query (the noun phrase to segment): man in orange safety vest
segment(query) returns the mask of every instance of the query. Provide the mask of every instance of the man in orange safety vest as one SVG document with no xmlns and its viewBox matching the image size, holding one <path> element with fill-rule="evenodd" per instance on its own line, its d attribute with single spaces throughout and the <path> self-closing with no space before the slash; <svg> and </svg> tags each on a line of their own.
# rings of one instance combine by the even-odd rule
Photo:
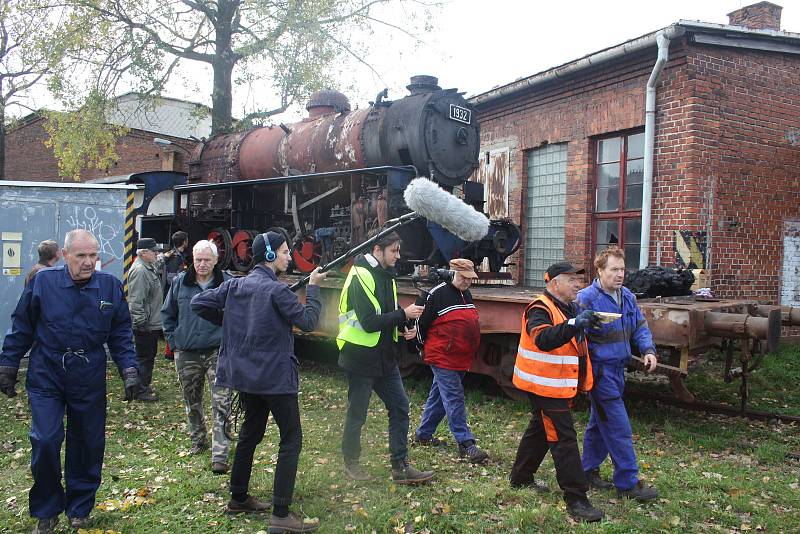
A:
<svg viewBox="0 0 800 534">
<path fill-rule="evenodd" d="M 557 481 L 564 495 L 568 513 L 576 520 L 591 522 L 601 520 L 605 514 L 592 506 L 587 497 L 589 486 L 582 467 L 575 428 L 570 409 L 571 400 L 580 392 L 587 392 L 592 388 L 593 378 L 585 336 L 586 329 L 598 321 L 593 312 L 587 311 L 577 314 L 573 302 L 583 283 L 584 269 L 577 269 L 568 263 L 560 262 L 550 266 L 545 273 L 546 291 L 527 306 L 522 318 L 521 335 L 512 381 L 517 388 L 527 393 L 531 406 L 532 418 L 521 439 L 511 474 L 510 484 L 515 487 L 530 487 L 542 491 L 547 489 L 544 484 L 535 480 L 534 476 L 549 449 L 553 457 Z"/>
</svg>

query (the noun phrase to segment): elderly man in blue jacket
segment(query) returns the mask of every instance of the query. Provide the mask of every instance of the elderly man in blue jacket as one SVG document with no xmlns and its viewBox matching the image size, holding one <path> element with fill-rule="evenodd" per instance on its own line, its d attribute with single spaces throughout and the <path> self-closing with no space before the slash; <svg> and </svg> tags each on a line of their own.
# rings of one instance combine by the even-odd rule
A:
<svg viewBox="0 0 800 534">
<path fill-rule="evenodd" d="M 112 275 L 94 270 L 98 255 L 98 241 L 89 231 L 73 230 L 66 235 L 63 252 L 66 265 L 41 269 L 26 287 L 13 314 L 11 331 L 6 335 L 0 359 L 0 391 L 14 397 L 20 359 L 30 350 L 26 384 L 31 413 L 32 476 L 33 485 L 29 493 L 30 515 L 39 519 L 33 533 L 46 534 L 54 532 L 58 524 L 58 516 L 65 511 L 72 528 L 85 528 L 89 523 L 89 517 L 101 479 L 105 439 L 106 397 L 106 343 L 113 360 L 125 380 L 126 399 L 130 401 L 139 389 L 137 364 L 132 338 L 131 320 L 121 281 Z M 67 491 L 62 487 L 61 446 L 65 436 L 64 413 L 67 417 L 64 477 Z"/>
<path fill-rule="evenodd" d="M 632 344 L 644 358 L 645 369 L 649 372 L 655 370 L 657 364 L 656 351 L 646 320 L 637 305 L 635 296 L 623 285 L 625 270 L 625 256 L 621 248 L 613 246 L 600 252 L 593 263 L 599 275 L 592 284 L 577 293 L 577 303 L 580 308 L 594 311 L 621 314 L 620 318 L 588 331 L 588 342 L 595 384 L 590 392 L 591 410 L 589 422 L 585 431 L 582 464 L 590 485 L 595 488 L 609 490 L 615 487 L 620 496 L 646 501 L 656 499 L 658 494 L 655 488 L 645 485 L 638 477 L 637 461 L 633 446 L 632 431 L 627 412 L 622 398 L 624 390 L 624 371 L 632 355 Z M 599 467 L 610 454 L 614 466 L 613 485 L 600 477 Z"/>
<path fill-rule="evenodd" d="M 307 332 L 316 328 L 321 312 L 321 303 L 318 285 L 326 276 L 317 269 L 312 273 L 306 292 L 306 305 L 301 304 L 296 295 L 276 277 L 288 268 L 291 258 L 285 238 L 280 233 L 268 232 L 253 239 L 252 251 L 256 266 L 247 276 L 226 281 L 217 288 L 200 293 L 192 299 L 191 309 L 205 319 L 218 322 L 222 318 L 222 339 L 216 376 L 216 385 L 238 391 L 244 414 L 231 472 L 230 490 L 232 495 L 227 508 L 228 513 L 249 512 L 266 512 L 268 505 L 247 494 L 255 449 L 263 438 L 268 416 L 270 412 L 279 428 L 280 440 L 272 497 L 273 510 L 268 529 L 270 533 L 297 532 L 310 532 L 318 529 L 318 523 L 304 521 L 288 510 L 293 496 L 302 437 L 298 398 L 298 360 L 294 354 L 293 325 Z"/>
</svg>

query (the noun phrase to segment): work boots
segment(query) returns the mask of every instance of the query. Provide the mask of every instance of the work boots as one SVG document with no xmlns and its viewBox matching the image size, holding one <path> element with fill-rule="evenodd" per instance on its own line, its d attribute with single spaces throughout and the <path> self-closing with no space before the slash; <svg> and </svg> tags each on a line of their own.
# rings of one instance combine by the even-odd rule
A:
<svg viewBox="0 0 800 534">
<path fill-rule="evenodd" d="M 351 479 L 355 481 L 365 481 L 373 479 L 362 467 L 359 463 L 344 463 L 344 471 L 347 476 Z"/>
<path fill-rule="evenodd" d="M 70 517 L 68 518 L 70 526 L 73 530 L 85 529 L 91 525 L 91 519 L 88 515 L 84 517 Z"/>
<path fill-rule="evenodd" d="M 402 460 L 400 465 L 392 468 L 392 479 L 397 484 L 417 484 L 426 482 L 432 479 L 434 475 L 434 471 L 421 471 L 413 467 L 407 458 Z"/>
<path fill-rule="evenodd" d="M 608 491 L 614 488 L 613 484 L 605 480 L 601 477 L 599 469 L 595 469 L 586 473 L 587 480 L 591 488 L 601 490 Z"/>
<path fill-rule="evenodd" d="M 644 485 L 640 479 L 633 488 L 626 490 L 617 490 L 618 496 L 633 499 L 642 502 L 650 501 L 658 498 L 658 491 L 653 487 Z"/>
<path fill-rule="evenodd" d="M 596 522 L 601 520 L 604 516 L 604 512 L 592 506 L 589 500 L 585 497 L 573 497 L 566 499 L 567 511 L 570 516 L 576 521 L 589 522 Z"/>
<path fill-rule="evenodd" d="M 58 516 L 44 519 L 39 519 L 36 527 L 32 530 L 32 534 L 54 534 L 56 526 L 57 528 L 59 521 Z"/>
</svg>

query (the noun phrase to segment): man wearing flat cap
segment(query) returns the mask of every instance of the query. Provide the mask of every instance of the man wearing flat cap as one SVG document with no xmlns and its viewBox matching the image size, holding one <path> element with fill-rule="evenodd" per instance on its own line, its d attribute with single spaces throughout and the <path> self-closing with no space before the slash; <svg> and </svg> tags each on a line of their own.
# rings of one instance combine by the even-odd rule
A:
<svg viewBox="0 0 800 534">
<path fill-rule="evenodd" d="M 137 257 L 128 273 L 128 303 L 132 321 L 135 345 L 142 388 L 136 399 L 143 401 L 156 401 L 157 397 L 151 386 L 154 365 L 160 333 L 162 328 L 161 309 L 164 299 L 157 261 L 157 242 L 151 238 L 142 238 L 137 241 Z"/>
<path fill-rule="evenodd" d="M 231 498 L 225 510 L 229 513 L 267 513 L 269 504 L 248 493 L 255 449 L 264 437 L 267 420 L 270 414 L 278 427 L 280 438 L 275 469 L 272 496 L 272 512 L 268 526 L 269 533 L 310 532 L 318 529 L 318 522 L 306 520 L 288 511 L 293 499 L 300 452 L 302 447 L 302 433 L 298 398 L 299 378 L 299 364 L 294 352 L 293 326 L 307 332 L 314 331 L 322 310 L 319 284 L 326 277 L 318 268 L 311 272 L 304 305 L 278 275 L 287 270 L 291 259 L 289 247 L 282 233 L 266 232 L 255 237 L 251 246 L 256 267 L 246 276 L 227 280 L 218 287 L 201 292 L 192 298 L 191 310 L 204 319 L 222 324 L 222 343 L 220 347 L 216 375 L 216 386 L 237 390 L 245 418 L 240 429 L 230 479 Z"/>
<path fill-rule="evenodd" d="M 532 418 L 521 439 L 512 470 L 510 482 L 513 487 L 530 487 L 545 492 L 548 487 L 533 478 L 548 450 L 552 453 L 558 483 L 563 493 L 568 512 L 575 520 L 591 522 L 601 520 L 604 514 L 592 506 L 587 497 L 589 486 L 581 462 L 576 433 L 570 409 L 571 400 L 580 392 L 588 392 L 593 386 L 593 376 L 585 336 L 586 330 L 598 323 L 598 319 L 590 310 L 578 314 L 574 302 L 583 282 L 584 269 L 577 269 L 568 263 L 560 262 L 550 266 L 544 276 L 546 290 L 528 305 L 522 317 L 520 342 L 514 368 L 512 381 L 517 388 L 527 393 L 531 408 Z"/>
<path fill-rule="evenodd" d="M 424 311 L 417 321 L 417 343 L 422 346 L 423 359 L 430 367 L 434 377 L 421 419 L 412 444 L 436 446 L 442 442 L 433 435 L 446 414 L 449 428 L 458 445 L 459 455 L 474 463 L 480 463 L 488 460 L 488 454 L 479 448 L 468 424 L 462 380 L 480 346 L 480 331 L 478 314 L 468 288 L 477 277 L 472 260 L 458 258 L 450 261 L 450 269 L 454 272 L 452 281 L 440 283 L 427 294 Z"/>
</svg>

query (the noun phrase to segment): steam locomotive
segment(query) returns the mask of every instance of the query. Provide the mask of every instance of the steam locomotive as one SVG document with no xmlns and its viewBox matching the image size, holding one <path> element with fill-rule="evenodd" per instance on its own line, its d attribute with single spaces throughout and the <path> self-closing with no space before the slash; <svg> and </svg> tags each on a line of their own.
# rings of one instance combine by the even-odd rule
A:
<svg viewBox="0 0 800 534">
<path fill-rule="evenodd" d="M 403 199 L 403 191 L 413 178 L 424 174 L 481 212 L 484 204 L 484 185 L 467 179 L 478 165 L 479 129 L 472 108 L 456 89 L 442 90 L 434 76 L 413 76 L 408 87 L 410 95 L 390 102 L 386 89 L 367 108 L 352 110 L 346 96 L 328 89 L 314 93 L 307 104 L 308 117 L 294 124 L 255 128 L 241 133 L 218 135 L 198 145 L 192 155 L 187 185 L 175 187 L 175 223 L 189 233 L 190 241 L 209 239 L 217 243 L 222 267 L 245 272 L 252 268 L 251 242 L 258 233 L 269 230 L 283 232 L 291 246 L 295 269 L 307 273 L 364 241 L 370 231 L 409 211 Z M 479 265 L 486 259 L 491 272 L 500 271 L 507 257 L 519 247 L 520 229 L 510 220 L 492 220 L 488 234 L 477 242 L 465 242 L 431 221 L 420 219 L 399 229 L 403 243 L 399 274 L 408 274 L 416 264 L 443 265 L 452 257 L 466 257 Z"/>
</svg>

